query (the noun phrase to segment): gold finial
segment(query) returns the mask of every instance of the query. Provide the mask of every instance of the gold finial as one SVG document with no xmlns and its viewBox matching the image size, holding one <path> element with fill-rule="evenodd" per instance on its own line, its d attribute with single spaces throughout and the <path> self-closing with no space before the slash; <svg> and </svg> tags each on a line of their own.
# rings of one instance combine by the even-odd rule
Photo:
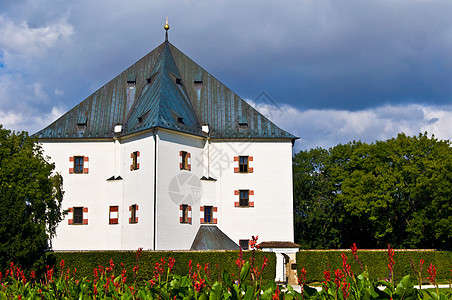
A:
<svg viewBox="0 0 452 300">
<path fill-rule="evenodd" d="M 166 23 L 164 27 L 165 30 L 168 31 L 170 27 L 168 24 L 168 17 L 166 17 Z"/>
</svg>

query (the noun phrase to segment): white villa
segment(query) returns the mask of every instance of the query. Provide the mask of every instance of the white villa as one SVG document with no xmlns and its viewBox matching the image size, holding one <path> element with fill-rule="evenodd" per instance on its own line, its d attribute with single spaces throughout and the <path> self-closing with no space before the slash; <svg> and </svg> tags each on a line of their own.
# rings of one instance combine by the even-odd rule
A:
<svg viewBox="0 0 452 300">
<path fill-rule="evenodd" d="M 292 146 L 296 137 L 279 128 L 170 43 L 167 34 L 164 42 L 47 127 L 36 133 L 46 155 L 50 156 L 63 178 L 65 220 L 60 223 L 52 243 L 53 250 L 135 250 L 140 247 L 151 250 L 228 249 L 248 248 L 248 241 L 252 235 L 259 235 L 259 242 L 268 242 L 276 248 L 278 240 L 286 248 L 294 247 L 292 188 Z"/>
</svg>

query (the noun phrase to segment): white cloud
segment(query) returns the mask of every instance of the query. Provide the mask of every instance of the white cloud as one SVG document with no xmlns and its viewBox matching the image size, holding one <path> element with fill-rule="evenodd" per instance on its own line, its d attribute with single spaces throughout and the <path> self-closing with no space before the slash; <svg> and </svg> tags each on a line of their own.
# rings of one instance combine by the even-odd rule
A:
<svg viewBox="0 0 452 300">
<path fill-rule="evenodd" d="M 369 143 L 379 140 L 384 140 L 394 137 L 401 132 L 411 136 L 427 131 L 429 135 L 434 134 L 437 139 L 452 139 L 452 106 L 440 107 L 411 104 L 407 105 L 387 105 L 375 108 L 357 111 L 339 110 L 328 109 L 324 110 L 315 110 L 311 109 L 303 111 L 288 105 L 277 107 L 272 105 L 264 104 L 255 106 L 262 113 L 268 117 L 277 125 L 300 138 L 296 143 L 295 151 L 318 147 L 327 148 L 332 147 L 340 143 L 346 143 L 353 140 L 359 140 Z M 248 100 L 251 105 L 255 104 Z"/>
<path fill-rule="evenodd" d="M 0 111 L 0 124 L 2 124 L 3 128 L 10 129 L 15 129 L 20 128 L 20 130 L 28 131 L 30 135 L 45 127 L 54 121 L 65 112 L 61 109 L 54 106 L 51 111 L 47 113 L 43 114 L 31 110 L 24 113 L 19 113 L 11 111 Z"/>
<path fill-rule="evenodd" d="M 55 89 L 54 92 L 55 96 L 60 97 L 64 95 L 64 91 L 59 89 Z"/>
<path fill-rule="evenodd" d="M 0 49 L 9 54 L 13 54 L 35 55 L 50 47 L 54 46 L 58 39 L 68 37 L 74 33 L 74 28 L 63 19 L 57 20 L 54 24 L 50 24 L 46 26 L 33 28 L 26 22 L 16 23 L 3 15 L 0 15 Z"/>
</svg>

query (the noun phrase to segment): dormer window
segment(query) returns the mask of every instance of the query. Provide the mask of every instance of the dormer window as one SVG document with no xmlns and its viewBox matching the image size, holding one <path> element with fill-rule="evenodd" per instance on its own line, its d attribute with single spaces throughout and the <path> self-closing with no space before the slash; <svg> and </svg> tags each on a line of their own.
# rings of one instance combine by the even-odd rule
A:
<svg viewBox="0 0 452 300">
<path fill-rule="evenodd" d="M 87 126 L 87 118 L 85 117 L 81 118 L 80 118 L 76 125 L 78 136 L 81 137 L 83 136 Z"/>
<path fill-rule="evenodd" d="M 143 120 L 142 116 L 138 117 L 138 123 L 141 124 Z"/>
<path fill-rule="evenodd" d="M 136 81 L 136 75 L 131 73 L 129 74 L 128 75 L 127 82 L 128 84 L 132 84 L 135 85 Z"/>
<path fill-rule="evenodd" d="M 244 116 L 240 116 L 238 122 L 239 128 L 243 129 L 248 127 L 248 123 L 246 117 Z"/>
<path fill-rule="evenodd" d="M 180 78 L 176 78 L 176 84 L 181 85 L 182 85 L 182 80 Z"/>
<path fill-rule="evenodd" d="M 178 123 L 180 124 L 184 124 L 183 118 L 182 117 L 178 117 L 177 120 Z"/>
<path fill-rule="evenodd" d="M 157 72 L 154 73 L 146 78 L 147 83 L 149 83 L 149 84 L 153 81 L 154 81 L 155 76 L 159 73 Z"/>
</svg>

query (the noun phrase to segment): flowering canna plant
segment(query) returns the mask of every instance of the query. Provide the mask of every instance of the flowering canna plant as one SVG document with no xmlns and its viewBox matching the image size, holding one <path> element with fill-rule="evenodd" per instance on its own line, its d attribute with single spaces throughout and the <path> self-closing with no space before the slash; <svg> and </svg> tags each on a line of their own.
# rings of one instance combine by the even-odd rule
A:
<svg viewBox="0 0 452 300">
<path fill-rule="evenodd" d="M 393 276 L 389 280 L 371 281 L 366 270 L 356 276 L 347 261 L 347 256 L 342 252 L 342 268 L 324 271 L 324 279 L 322 289 L 318 291 L 307 284 L 307 269 L 302 268 L 299 275 L 300 293 L 291 286 L 282 287 L 273 282 L 262 284 L 262 275 L 268 261 L 265 256 L 262 265 L 258 265 L 253 256 L 249 259 L 244 259 L 241 251 L 235 263 L 237 272 L 230 273 L 220 270 L 221 275 L 216 279 L 211 279 L 210 264 L 193 263 L 191 259 L 188 264 L 188 275 L 181 276 L 171 273 L 177 261 L 173 258 L 162 259 L 154 265 L 153 277 L 145 281 L 137 281 L 136 273 L 140 271 L 140 260 L 141 248 L 136 253 L 136 261 L 133 271 L 133 283 L 127 283 L 127 272 L 122 263 L 117 264 L 112 260 L 105 266 L 100 265 L 93 269 L 93 279 L 76 278 L 77 271 L 67 268 L 63 259 L 60 263 L 58 273 L 49 265 L 44 275 L 40 279 L 33 270 L 29 275 L 12 263 L 6 272 L 0 274 L 0 299 L 190 299 L 241 299 L 245 300 L 258 299 L 266 300 L 275 299 L 323 299 L 334 300 L 357 299 L 430 299 L 438 300 L 451 299 L 452 292 L 439 293 L 436 278 L 436 267 L 431 263 L 428 268 L 428 280 L 435 284 L 436 292 L 428 291 L 424 293 L 413 287 L 417 280 L 408 275 L 395 284 Z M 395 263 L 394 250 L 388 245 L 389 264 L 393 267 Z M 357 247 L 352 245 L 352 255 L 358 260 Z M 420 271 L 424 262 L 420 260 Z"/>
</svg>

